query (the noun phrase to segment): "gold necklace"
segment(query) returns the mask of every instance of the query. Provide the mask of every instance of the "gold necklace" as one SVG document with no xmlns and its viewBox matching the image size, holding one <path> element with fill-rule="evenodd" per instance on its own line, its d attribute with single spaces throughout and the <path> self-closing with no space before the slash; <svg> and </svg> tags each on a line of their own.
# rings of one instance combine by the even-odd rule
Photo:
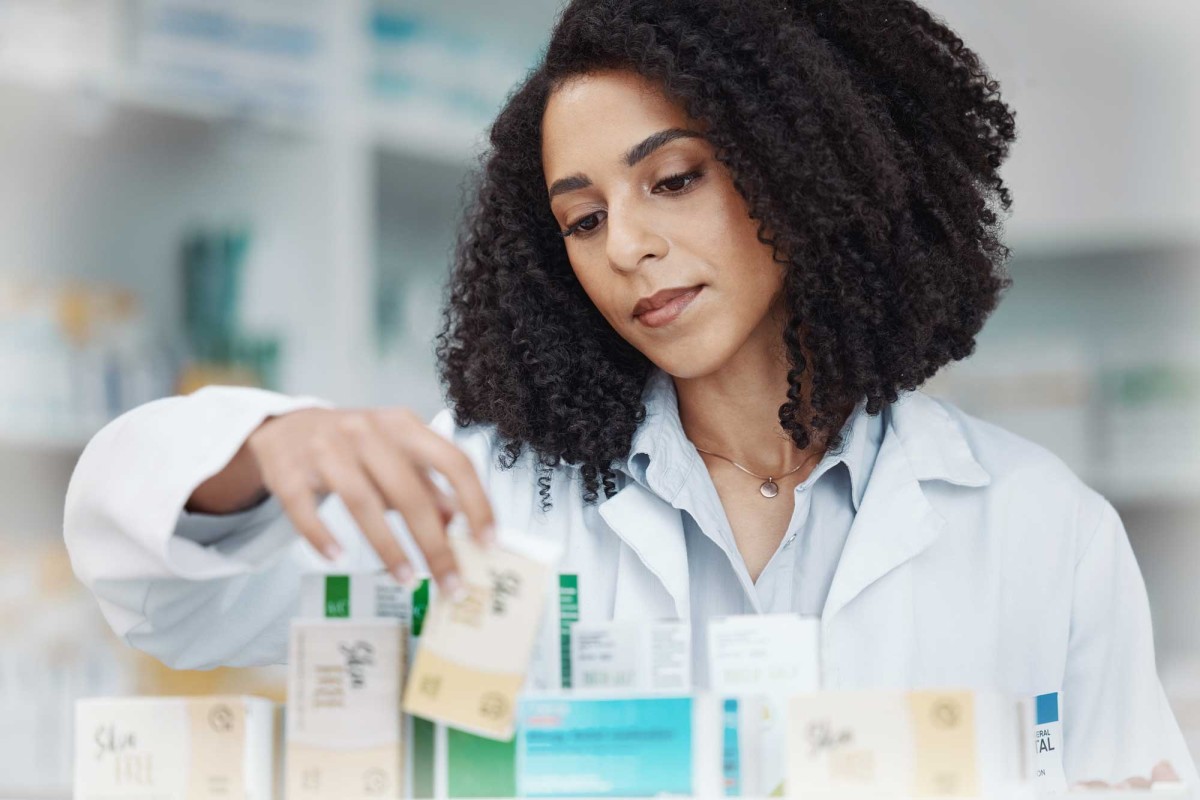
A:
<svg viewBox="0 0 1200 800">
<path fill-rule="evenodd" d="M 743 471 L 763 481 L 759 488 L 760 494 L 766 498 L 774 498 L 778 493 L 778 486 L 774 477 L 770 476 L 762 476 L 754 473 L 731 459 L 713 452 L 696 447 L 697 451 L 718 457 L 728 461 Z M 812 455 L 791 470 L 779 476 L 781 478 L 794 473 L 807 464 L 812 459 Z"/>
</svg>

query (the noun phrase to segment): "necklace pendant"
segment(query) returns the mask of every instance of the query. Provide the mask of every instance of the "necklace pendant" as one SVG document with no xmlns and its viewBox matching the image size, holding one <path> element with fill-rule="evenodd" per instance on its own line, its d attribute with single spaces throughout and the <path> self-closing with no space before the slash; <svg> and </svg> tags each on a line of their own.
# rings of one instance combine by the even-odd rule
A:
<svg viewBox="0 0 1200 800">
<path fill-rule="evenodd" d="M 778 493 L 778 486 L 773 480 L 769 479 L 760 485 L 760 493 L 767 498 L 774 498 Z"/>
</svg>

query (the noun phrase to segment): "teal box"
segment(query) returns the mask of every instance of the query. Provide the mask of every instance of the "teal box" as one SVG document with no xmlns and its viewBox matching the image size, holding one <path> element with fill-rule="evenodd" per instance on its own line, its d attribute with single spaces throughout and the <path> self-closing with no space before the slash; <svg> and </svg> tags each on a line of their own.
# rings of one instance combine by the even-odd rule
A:
<svg viewBox="0 0 1200 800">
<path fill-rule="evenodd" d="M 517 737 L 517 791 L 521 797 L 646 797 L 664 794 L 693 795 L 693 702 L 691 697 L 583 698 L 564 696 L 560 698 L 523 698 L 518 708 Z"/>
</svg>

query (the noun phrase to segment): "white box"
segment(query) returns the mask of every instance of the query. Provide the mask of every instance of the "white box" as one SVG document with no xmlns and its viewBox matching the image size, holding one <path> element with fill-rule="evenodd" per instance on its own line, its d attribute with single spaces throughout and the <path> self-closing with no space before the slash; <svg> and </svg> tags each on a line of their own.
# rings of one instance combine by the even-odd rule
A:
<svg viewBox="0 0 1200 800">
<path fill-rule="evenodd" d="M 573 689 L 636 692 L 689 692 L 692 688 L 691 626 L 687 621 L 670 620 L 641 622 L 615 621 L 592 623 L 577 623 L 571 627 L 570 657 Z"/>
<path fill-rule="evenodd" d="M 198 800 L 204 798 L 270 800 L 274 796 L 278 726 L 275 702 L 266 699 L 246 696 L 206 696 L 198 697 L 121 697 L 80 699 L 76 704 L 74 797 L 79 800 Z"/>
<path fill-rule="evenodd" d="M 404 793 L 404 758 L 400 700 L 404 674 L 406 630 L 396 618 L 356 619 L 299 619 L 292 622 L 288 679 L 286 784 L 288 800 L 349 800 L 353 798 L 401 797 Z"/>
</svg>

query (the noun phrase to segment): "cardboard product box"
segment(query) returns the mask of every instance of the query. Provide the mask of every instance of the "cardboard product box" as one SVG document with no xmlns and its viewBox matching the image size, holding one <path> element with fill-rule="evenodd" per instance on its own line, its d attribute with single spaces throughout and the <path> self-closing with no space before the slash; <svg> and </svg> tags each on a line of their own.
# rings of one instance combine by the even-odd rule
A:
<svg viewBox="0 0 1200 800">
<path fill-rule="evenodd" d="M 788 795 L 812 798 L 857 796 L 892 797 L 1003 797 L 1028 785 L 1031 740 L 1028 711 L 1029 700 L 993 693 L 948 689 L 911 691 L 828 691 L 796 695 L 790 698 L 787 729 Z"/>
<path fill-rule="evenodd" d="M 275 702 L 250 696 L 203 696 L 199 697 L 121 697 L 80 699 L 76 704 L 74 796 L 77 800 L 232 800 L 272 800 L 277 786 L 279 716 Z"/>
<path fill-rule="evenodd" d="M 400 703 L 405 663 L 406 628 L 395 618 L 294 619 L 291 631 L 286 729 L 286 783 L 288 800 L 349 800 L 353 798 L 403 797 L 405 792 L 404 742 Z"/>
<path fill-rule="evenodd" d="M 519 703 L 517 731 L 517 795 L 523 797 L 650 797 L 659 795 L 712 796 L 720 792 L 721 766 L 718 756 L 721 746 L 720 705 L 713 695 L 578 695 L 565 693 L 524 696 Z"/>
</svg>

